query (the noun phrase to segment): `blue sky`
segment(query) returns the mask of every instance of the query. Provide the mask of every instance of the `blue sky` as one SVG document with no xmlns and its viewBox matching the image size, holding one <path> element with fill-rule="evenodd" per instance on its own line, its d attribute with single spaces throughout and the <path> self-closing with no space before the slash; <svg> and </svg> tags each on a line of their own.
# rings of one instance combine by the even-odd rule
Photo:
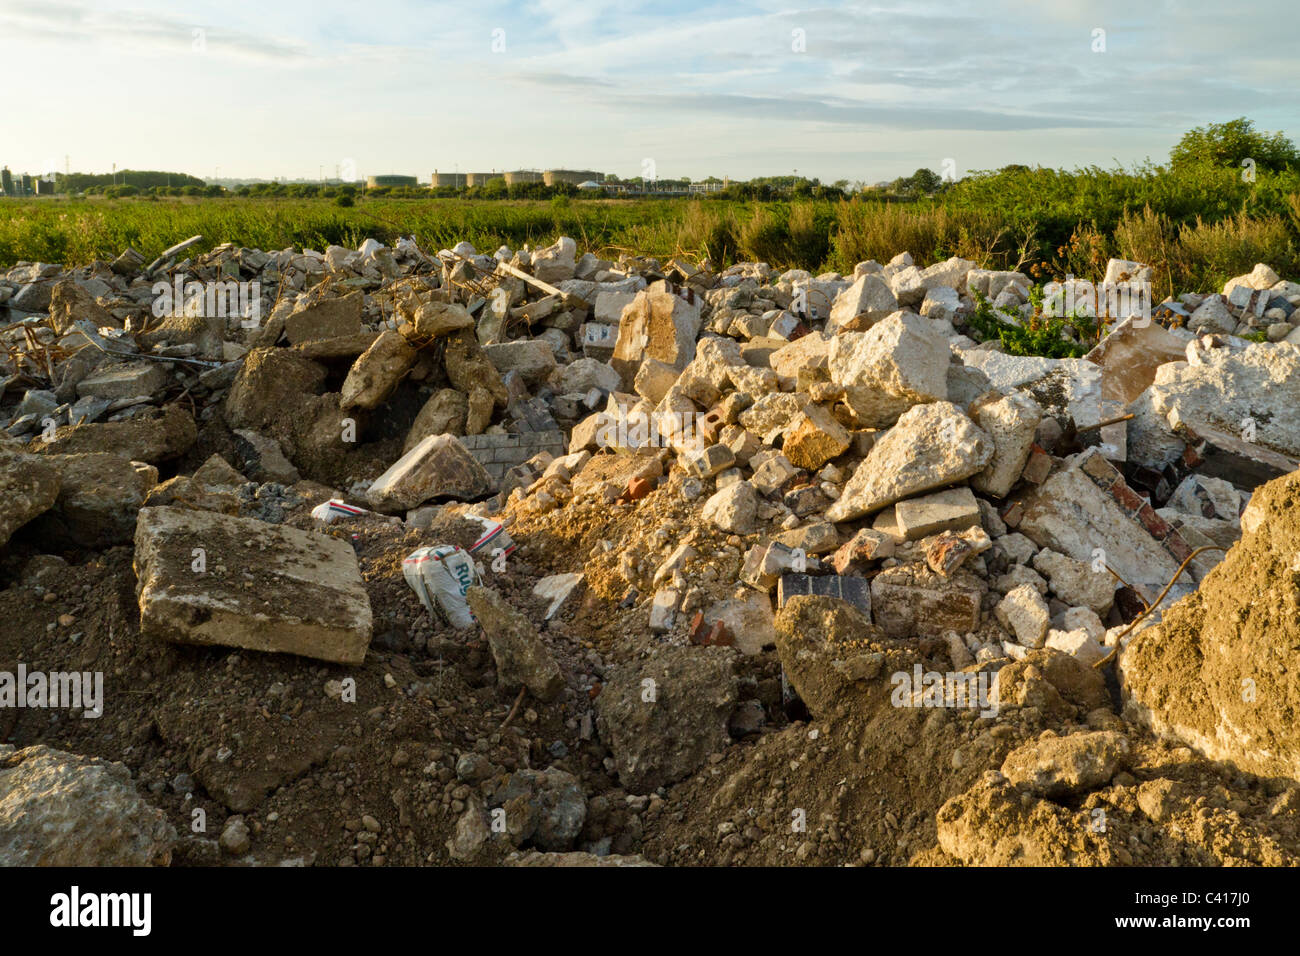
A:
<svg viewBox="0 0 1300 956">
<path fill-rule="evenodd" d="M 205 177 L 313 178 L 351 161 L 358 174 L 472 171 L 563 166 L 638 176 L 649 160 L 657 177 L 725 175 L 737 178 L 788 173 L 871 182 L 950 162 L 957 175 L 1014 162 L 1068 167 L 1163 160 L 1184 129 L 1242 115 L 1300 141 L 1300 58 L 1294 50 L 1295 0 L 1247 2 L 1032 2 L 1021 0 L 822 4 L 629 3 L 622 0 L 474 0 L 453 4 L 389 0 L 366 2 L 157 2 L 153 0 L 0 0 L 0 58 L 5 75 L 0 161 L 17 170 L 43 170 L 69 155 L 73 171 L 106 172 L 111 166 L 179 170 Z"/>
</svg>

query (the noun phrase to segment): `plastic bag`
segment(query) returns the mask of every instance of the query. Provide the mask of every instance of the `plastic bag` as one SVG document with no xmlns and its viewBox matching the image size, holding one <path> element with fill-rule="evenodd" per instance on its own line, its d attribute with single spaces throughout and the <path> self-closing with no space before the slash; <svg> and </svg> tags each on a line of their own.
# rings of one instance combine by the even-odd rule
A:
<svg viewBox="0 0 1300 956">
<path fill-rule="evenodd" d="M 311 514 L 313 518 L 325 524 L 330 524 L 346 518 L 352 518 L 371 513 L 365 509 L 346 504 L 340 499 L 331 499 L 312 509 Z"/>
<path fill-rule="evenodd" d="M 496 558 L 500 556 L 508 556 L 517 546 L 506 530 L 504 525 L 491 519 L 480 516 L 468 515 L 468 519 L 476 521 L 484 526 L 484 534 L 477 539 L 474 544 L 468 550 L 478 558 Z"/>
<path fill-rule="evenodd" d="M 452 626 L 458 629 L 468 627 L 475 622 L 465 597 L 469 588 L 478 582 L 478 573 L 473 561 L 467 552 L 457 546 L 443 545 L 418 549 L 403 560 L 403 575 L 409 586 L 414 590 L 424 607 L 432 616 L 435 603 Z"/>
</svg>

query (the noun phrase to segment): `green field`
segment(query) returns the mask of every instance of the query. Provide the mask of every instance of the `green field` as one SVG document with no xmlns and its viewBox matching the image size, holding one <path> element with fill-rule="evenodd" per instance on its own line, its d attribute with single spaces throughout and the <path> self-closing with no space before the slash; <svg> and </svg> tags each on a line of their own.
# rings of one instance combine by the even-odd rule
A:
<svg viewBox="0 0 1300 956">
<path fill-rule="evenodd" d="M 1039 281 L 1068 274 L 1099 278 L 1109 256 L 1135 259 L 1154 265 L 1157 295 L 1218 288 L 1224 280 L 1265 261 L 1286 278 L 1300 279 L 1300 172 L 1263 170 L 1249 183 L 1234 168 L 1200 165 L 1177 169 L 1156 165 L 1130 170 L 1058 170 L 1009 167 L 999 172 L 972 175 L 932 196 L 748 202 L 731 199 L 667 200 L 556 199 L 547 201 L 512 200 L 359 198 L 349 207 L 327 199 L 161 197 L 0 200 L 0 268 L 22 260 L 80 264 L 114 257 L 130 245 L 149 258 L 177 241 L 202 233 L 208 247 L 225 241 L 260 249 L 354 247 L 369 236 L 386 242 L 411 234 L 429 252 L 467 239 L 479 250 L 548 244 L 561 234 L 575 237 L 581 249 L 616 258 L 619 252 L 712 259 L 717 266 L 744 260 L 765 261 L 775 267 L 847 271 L 864 258 L 883 261 L 908 250 L 921 265 L 959 254 L 989 268 L 1020 268 Z"/>
</svg>

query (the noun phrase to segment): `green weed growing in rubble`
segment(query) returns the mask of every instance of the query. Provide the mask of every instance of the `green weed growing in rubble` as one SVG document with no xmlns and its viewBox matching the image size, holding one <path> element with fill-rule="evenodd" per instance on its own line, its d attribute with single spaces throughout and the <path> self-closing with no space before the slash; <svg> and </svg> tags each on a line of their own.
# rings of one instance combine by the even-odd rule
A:
<svg viewBox="0 0 1300 956">
<path fill-rule="evenodd" d="M 987 297 L 977 291 L 971 290 L 977 306 L 966 322 L 985 340 L 994 339 L 1000 342 L 1006 354 L 1021 356 L 1043 356 L 1053 358 L 1081 357 L 1090 350 L 1097 334 L 1097 322 L 1078 311 L 1067 317 L 1052 317 L 1045 314 L 1043 308 L 1043 295 L 1040 287 L 1032 286 L 1029 290 L 1033 313 L 1027 318 L 1005 312 L 994 307 Z M 1074 337 L 1066 334 L 1068 328 Z"/>
</svg>

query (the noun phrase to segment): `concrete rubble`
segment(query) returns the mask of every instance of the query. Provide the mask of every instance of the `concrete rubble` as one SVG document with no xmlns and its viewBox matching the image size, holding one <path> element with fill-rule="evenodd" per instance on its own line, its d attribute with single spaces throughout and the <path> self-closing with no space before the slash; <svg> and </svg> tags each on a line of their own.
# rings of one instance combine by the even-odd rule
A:
<svg viewBox="0 0 1300 956">
<path fill-rule="evenodd" d="M 1000 679 L 1003 707 L 1032 709 L 1047 737 L 981 756 L 993 777 L 934 794 L 929 852 L 966 861 L 1015 857 L 1009 842 L 981 842 L 941 802 L 981 815 L 1016 814 L 1015 790 L 1048 832 L 1060 803 L 1115 785 L 1142 758 L 1141 733 L 1158 734 L 1248 771 L 1297 775 L 1293 736 L 1249 757 L 1245 742 L 1265 732 L 1212 687 L 1176 705 L 1176 689 L 1197 675 L 1167 670 L 1160 633 L 1203 626 L 1205 654 L 1218 654 L 1229 629 L 1213 603 L 1187 617 L 1247 543 L 1271 535 L 1255 489 L 1289 481 L 1300 455 L 1300 289 L 1262 265 L 1213 292 L 1160 302 L 1151 317 L 1114 317 L 1067 359 L 1007 354 L 969 321 L 985 299 L 1010 316 L 1032 316 L 1029 278 L 956 258 L 921 267 L 905 254 L 842 274 L 583 252 L 566 237 L 544 249 L 423 249 L 412 239 L 325 252 L 186 246 L 144 269 L 142 257 L 72 269 L 23 262 L 0 275 L 9 320 L 0 367 L 0 482 L 6 492 L 0 542 L 15 581 L 126 548 L 135 577 L 130 640 L 194 648 L 330 677 L 322 700 L 341 707 L 348 675 L 380 674 L 386 692 L 426 701 L 429 715 L 491 710 L 497 731 L 433 747 L 447 766 L 444 836 L 431 851 L 441 860 L 499 862 L 522 851 L 567 857 L 681 862 L 657 807 L 679 790 L 703 793 L 711 767 L 739 787 L 738 749 L 784 735 L 793 723 L 877 720 L 879 687 L 912 667 Z M 474 578 L 456 582 L 476 624 L 455 635 L 400 584 L 401 559 L 421 546 L 460 548 Z M 236 312 L 156 314 L 156 283 L 256 283 Z M 279 777 L 270 766 L 240 810 L 327 762 L 342 737 Z M 1092 701 L 1092 677 L 1118 658 L 1125 710 Z M 239 821 L 220 842 L 184 852 L 240 855 L 260 840 Z M 1150 270 L 1115 259 L 1106 272 L 1125 281 Z M 736 861 L 762 838 L 749 835 L 716 858 Z M 327 527 L 310 516 L 326 500 L 342 505 Z M 374 840 L 350 849 L 354 863 L 374 858 Z M 506 730 L 521 748 L 502 763 Z M 416 814 L 408 782 L 399 812 Z M 212 752 L 189 757 L 212 774 Z"/>
</svg>

